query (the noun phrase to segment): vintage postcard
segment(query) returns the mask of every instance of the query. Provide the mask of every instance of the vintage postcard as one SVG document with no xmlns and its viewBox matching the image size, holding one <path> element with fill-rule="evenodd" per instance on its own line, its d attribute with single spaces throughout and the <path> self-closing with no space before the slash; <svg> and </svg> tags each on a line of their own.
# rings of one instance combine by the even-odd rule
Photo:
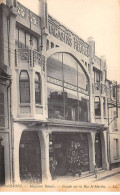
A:
<svg viewBox="0 0 120 195">
<path fill-rule="evenodd" d="M 68 192 L 116 192 L 120 191 L 120 52 L 120 0 L 114 0 L 17 0 L 0 0 L 0 192 Z"/>
</svg>

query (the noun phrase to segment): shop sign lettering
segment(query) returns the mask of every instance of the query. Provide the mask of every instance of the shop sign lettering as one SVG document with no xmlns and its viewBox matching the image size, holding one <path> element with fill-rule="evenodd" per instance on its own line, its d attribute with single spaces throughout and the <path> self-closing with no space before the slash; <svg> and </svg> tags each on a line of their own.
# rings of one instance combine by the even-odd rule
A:
<svg viewBox="0 0 120 195">
<path fill-rule="evenodd" d="M 89 55 L 89 45 L 86 43 L 81 39 L 75 35 L 71 32 L 66 30 L 65 28 L 61 28 L 60 26 L 54 25 L 54 23 L 51 23 L 50 20 L 48 24 L 49 32 L 49 33 L 61 41 L 73 48 L 77 51 L 88 57 Z"/>
</svg>

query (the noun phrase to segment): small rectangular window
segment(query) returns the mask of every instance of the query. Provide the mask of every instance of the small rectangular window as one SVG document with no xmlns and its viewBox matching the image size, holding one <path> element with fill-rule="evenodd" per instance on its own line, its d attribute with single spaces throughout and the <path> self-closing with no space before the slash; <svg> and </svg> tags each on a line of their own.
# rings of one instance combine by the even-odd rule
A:
<svg viewBox="0 0 120 195">
<path fill-rule="evenodd" d="M 0 127 L 5 127 L 5 114 L 4 105 L 5 107 L 4 102 L 4 93 L 0 93 Z"/>
<path fill-rule="evenodd" d="M 55 43 L 51 42 L 51 48 L 54 48 L 54 44 Z"/>
<path fill-rule="evenodd" d="M 118 139 L 114 139 L 114 158 L 118 158 L 119 156 L 119 140 Z"/>
</svg>

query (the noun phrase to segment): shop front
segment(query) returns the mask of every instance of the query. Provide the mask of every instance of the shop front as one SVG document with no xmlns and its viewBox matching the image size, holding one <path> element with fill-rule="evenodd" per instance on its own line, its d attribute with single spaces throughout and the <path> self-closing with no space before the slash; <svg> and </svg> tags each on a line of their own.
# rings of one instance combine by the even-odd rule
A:
<svg viewBox="0 0 120 195">
<path fill-rule="evenodd" d="M 51 175 L 61 176 L 70 175 L 75 176 L 77 173 L 80 177 L 81 173 L 82 172 L 89 171 L 89 155 L 88 142 L 88 138 L 87 133 L 70 133 L 60 132 L 62 133 L 53 132 L 50 136 L 50 153 L 49 151 L 50 159 L 50 167 Z M 55 162 L 53 168 L 52 165 L 53 165 L 52 162 Z"/>
</svg>

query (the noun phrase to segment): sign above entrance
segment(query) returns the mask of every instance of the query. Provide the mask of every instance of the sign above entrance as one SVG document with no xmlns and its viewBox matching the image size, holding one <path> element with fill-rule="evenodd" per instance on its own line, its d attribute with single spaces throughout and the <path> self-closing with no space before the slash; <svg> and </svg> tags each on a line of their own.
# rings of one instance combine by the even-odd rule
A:
<svg viewBox="0 0 120 195">
<path fill-rule="evenodd" d="M 65 28 L 65 27 L 55 20 L 50 16 L 48 16 L 48 29 L 50 34 L 54 36 L 61 41 L 73 48 L 77 51 L 88 57 L 89 55 L 89 45 L 81 39 L 76 35 L 74 34 L 69 30 Z"/>
</svg>

